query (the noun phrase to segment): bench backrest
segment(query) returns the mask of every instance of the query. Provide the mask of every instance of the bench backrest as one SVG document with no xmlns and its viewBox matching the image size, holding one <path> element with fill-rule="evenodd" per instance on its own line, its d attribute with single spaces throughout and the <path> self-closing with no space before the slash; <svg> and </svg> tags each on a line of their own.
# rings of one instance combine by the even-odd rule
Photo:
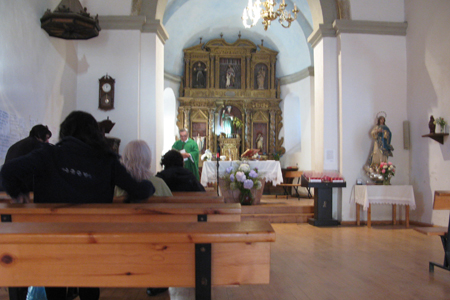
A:
<svg viewBox="0 0 450 300">
<path fill-rule="evenodd" d="M 181 197 L 186 196 L 191 197 L 189 196 L 206 197 L 218 197 L 216 191 L 206 191 L 204 192 L 172 192 L 173 196 L 178 197 L 183 196 Z"/>
<path fill-rule="evenodd" d="M 224 203 L 224 199 L 223 196 L 202 196 L 200 197 L 196 195 L 186 195 L 184 196 L 178 196 L 166 197 L 154 196 L 150 197 L 140 203 Z M 114 197 L 113 203 L 123 203 L 126 197 L 122 196 L 123 197 Z"/>
<path fill-rule="evenodd" d="M 300 178 L 302 176 L 303 172 L 301 171 L 287 171 L 284 176 L 284 178 Z"/>
<path fill-rule="evenodd" d="M 433 209 L 436 210 L 450 210 L 450 191 L 435 191 Z"/>
<path fill-rule="evenodd" d="M 275 242 L 275 233 L 271 225 L 264 221 L 247 221 L 224 223 L 187 223 L 185 227 L 175 223 L 153 223 L 143 224 L 103 223 L 5 223 L 0 226 L 0 246 L 2 250 L 0 269 L 0 286 L 18 287 L 23 286 L 70 286 L 87 287 L 91 286 L 112 287 L 143 287 L 154 286 L 191 287 L 195 286 L 197 256 L 211 247 L 210 258 L 212 274 L 210 282 L 214 285 L 269 284 L 270 270 L 270 242 Z"/>
<path fill-rule="evenodd" d="M 0 203 L 0 211 L 2 222 L 125 222 L 129 223 L 148 222 L 196 222 L 200 221 L 215 222 L 239 222 L 241 218 L 241 205 L 236 203 L 187 203 L 183 204 L 165 203 L 134 203 L 130 204 L 120 203 L 90 204 L 10 204 Z"/>
</svg>

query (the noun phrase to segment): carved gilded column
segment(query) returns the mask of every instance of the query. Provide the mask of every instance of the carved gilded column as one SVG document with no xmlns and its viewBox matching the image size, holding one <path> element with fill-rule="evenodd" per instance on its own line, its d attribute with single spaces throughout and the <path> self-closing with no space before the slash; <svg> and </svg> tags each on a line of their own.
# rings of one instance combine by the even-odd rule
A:
<svg viewBox="0 0 450 300">
<path fill-rule="evenodd" d="M 185 65 L 186 63 L 185 70 L 186 70 L 185 73 L 186 80 L 185 85 L 186 88 L 190 88 L 191 87 L 190 80 L 190 60 L 189 58 L 185 58 Z"/>
<path fill-rule="evenodd" d="M 252 110 L 247 108 L 246 110 L 245 108 L 245 134 L 244 132 L 245 140 L 245 148 L 243 149 L 244 151 L 247 149 L 251 149 L 252 134 L 251 131 L 251 120 Z"/>
<path fill-rule="evenodd" d="M 210 78 L 210 84 L 209 88 L 214 88 L 215 80 L 214 81 L 215 67 L 214 63 L 215 61 L 215 56 L 211 56 L 210 59 L 210 72 L 209 70 Z"/>
<path fill-rule="evenodd" d="M 251 88 L 250 76 L 251 72 L 251 57 L 249 56 L 246 57 L 247 61 L 246 78 L 246 87 L 244 88 L 249 89 Z"/>
<path fill-rule="evenodd" d="M 189 130 L 189 134 L 191 134 L 190 125 L 189 127 L 190 123 L 190 112 L 191 108 L 189 107 L 185 107 L 184 110 L 184 128 L 188 129 Z"/>
<path fill-rule="evenodd" d="M 210 108 L 209 111 L 208 125 L 209 129 L 209 143 L 208 147 L 211 151 L 213 154 L 216 151 L 214 143 L 214 128 L 215 122 L 214 124 L 215 114 L 215 110 L 214 108 Z"/>
<path fill-rule="evenodd" d="M 270 85 L 270 89 L 274 89 L 275 87 L 275 63 L 272 59 L 271 64 L 271 70 Z"/>
<path fill-rule="evenodd" d="M 276 142 L 276 110 L 272 109 L 269 111 L 270 121 L 269 119 L 270 124 L 269 129 L 269 152 L 272 156 L 274 152 L 275 154 Z"/>
</svg>

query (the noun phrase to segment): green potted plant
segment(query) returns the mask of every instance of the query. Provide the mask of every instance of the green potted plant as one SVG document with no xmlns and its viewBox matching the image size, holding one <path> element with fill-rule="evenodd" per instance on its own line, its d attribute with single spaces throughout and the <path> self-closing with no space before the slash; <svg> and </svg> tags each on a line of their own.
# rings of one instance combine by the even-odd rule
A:
<svg viewBox="0 0 450 300">
<path fill-rule="evenodd" d="M 440 127 L 440 133 L 445 133 L 445 127 L 447 123 L 444 119 L 445 118 L 440 117 L 434 120 L 436 121 L 434 123 L 439 125 Z"/>
</svg>

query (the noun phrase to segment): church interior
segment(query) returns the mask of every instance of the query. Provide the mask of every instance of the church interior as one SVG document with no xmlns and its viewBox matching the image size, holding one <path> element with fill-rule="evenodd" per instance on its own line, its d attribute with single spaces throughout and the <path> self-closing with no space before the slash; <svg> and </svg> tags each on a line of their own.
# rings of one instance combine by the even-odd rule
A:
<svg viewBox="0 0 450 300">
<path fill-rule="evenodd" d="M 77 0 L 99 24 L 98 36 L 87 39 L 67 39 L 50 36 L 41 26 L 41 18 L 49 8 L 52 12 L 62 0 L 17 0 L 0 2 L 0 166 L 4 164 L 6 152 L 11 145 L 27 136 L 33 124 L 46 124 L 53 134 L 49 142 L 57 144 L 60 124 L 71 111 L 80 110 L 91 114 L 99 121 L 110 119 L 115 125 L 106 136 L 116 141 L 118 154 L 129 141 L 143 139 L 152 151 L 152 173 L 160 171 L 161 156 L 168 151 L 179 137 L 179 129 L 187 128 L 191 138 L 197 141 L 201 155 L 209 149 L 215 158 L 216 151 L 227 160 L 238 160 L 247 149 L 258 149 L 263 160 L 279 160 L 282 169 L 293 167 L 302 171 L 334 171 L 345 177 L 346 187 L 332 189 L 332 218 L 339 221 L 342 226 L 321 228 L 304 223 L 273 224 L 277 237 L 271 248 L 270 285 L 213 288 L 213 299 L 448 299 L 450 279 L 444 270 L 429 276 L 427 265 L 429 261 L 441 261 L 443 252 L 439 238 L 421 235 L 412 229 L 417 226 L 449 226 L 448 209 L 436 210 L 433 205 L 435 192 L 449 190 L 450 145 L 448 125 L 444 125 L 440 142 L 430 137 L 429 116 L 450 120 L 450 64 L 448 30 L 450 4 L 449 0 L 283 0 L 288 9 L 299 8 L 295 18 L 286 29 L 276 19 L 265 29 L 260 20 L 254 27 L 245 27 L 241 16 L 248 0 Z M 416 205 L 408 213 L 410 228 L 406 229 L 403 221 L 398 225 L 385 225 L 394 217 L 391 206 L 374 206 L 371 212 L 359 210 L 353 201 L 356 185 L 373 183 L 364 168 L 374 143 L 370 133 L 381 112 L 391 133 L 392 156 L 387 159 L 397 167 L 391 185 L 411 186 Z M 101 299 L 148 299 L 144 289 L 103 289 Z M 196 299 L 193 290 L 188 288 L 170 289 L 169 293 L 158 295 L 153 299 Z M 407 212 L 400 204 L 395 212 L 397 219 L 404 219 Z M 292 197 L 289 201 L 311 205 L 312 200 Z M 365 225 L 371 217 L 374 227 L 356 226 L 360 218 Z M 0 299 L 8 299 L 7 291 L 1 290 Z"/>
</svg>

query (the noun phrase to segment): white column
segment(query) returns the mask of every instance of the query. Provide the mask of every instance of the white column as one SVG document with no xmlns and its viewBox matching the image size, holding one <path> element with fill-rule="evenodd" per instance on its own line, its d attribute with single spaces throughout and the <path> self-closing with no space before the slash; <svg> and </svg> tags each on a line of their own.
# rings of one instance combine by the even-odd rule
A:
<svg viewBox="0 0 450 300">
<path fill-rule="evenodd" d="M 325 37 L 314 46 L 314 63 L 315 67 L 314 88 L 313 125 L 313 145 L 312 153 L 316 153 L 313 158 L 312 168 L 317 171 L 328 170 L 339 170 L 339 117 L 338 94 L 338 84 L 337 55 L 336 38 L 330 37 Z"/>
<path fill-rule="evenodd" d="M 161 153 L 163 149 L 163 123 L 164 109 L 163 105 L 164 97 L 164 45 L 156 33 L 141 33 L 140 60 L 140 78 L 138 114 L 138 138 L 146 141 L 150 147 L 152 154 L 152 163 L 151 169 L 154 174 L 160 169 L 160 164 Z"/>
</svg>

